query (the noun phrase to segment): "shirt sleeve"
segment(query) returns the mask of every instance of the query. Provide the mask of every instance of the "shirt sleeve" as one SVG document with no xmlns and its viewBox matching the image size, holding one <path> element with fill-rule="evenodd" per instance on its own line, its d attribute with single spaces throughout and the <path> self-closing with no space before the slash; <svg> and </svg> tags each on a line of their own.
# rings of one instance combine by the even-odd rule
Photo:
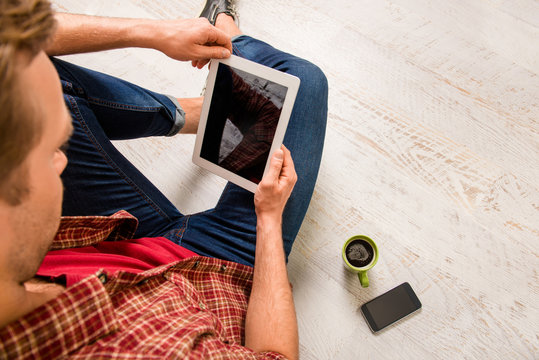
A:
<svg viewBox="0 0 539 360">
<path fill-rule="evenodd" d="M 206 338 L 204 341 L 200 342 L 198 346 L 189 355 L 196 359 L 197 357 L 224 360 L 286 360 L 287 358 L 283 355 L 279 353 L 271 351 L 260 352 L 256 352 L 246 347 L 236 344 L 228 344 L 221 341 L 216 338 Z"/>
<path fill-rule="evenodd" d="M 257 355 L 256 359 L 262 359 L 281 360 L 286 360 L 287 358 L 280 354 L 275 352 L 261 352 L 263 353 L 259 353 L 255 354 Z"/>
</svg>

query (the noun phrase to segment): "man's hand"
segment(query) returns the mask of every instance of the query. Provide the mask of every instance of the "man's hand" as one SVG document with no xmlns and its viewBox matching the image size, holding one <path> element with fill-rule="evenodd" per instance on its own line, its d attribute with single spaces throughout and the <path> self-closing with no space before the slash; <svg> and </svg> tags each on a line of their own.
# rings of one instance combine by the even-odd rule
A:
<svg viewBox="0 0 539 360">
<path fill-rule="evenodd" d="M 187 19 L 167 21 L 158 21 L 158 23 L 152 25 L 156 27 L 154 42 L 154 48 L 163 52 L 168 56 L 177 60 L 185 61 L 191 60 L 194 67 L 201 68 L 209 62 L 209 59 L 216 58 L 218 59 L 230 57 L 232 50 L 231 38 L 221 30 L 211 25 L 207 19 L 203 18 Z"/>
<path fill-rule="evenodd" d="M 259 220 L 269 219 L 274 220 L 278 219 L 280 221 L 282 216 L 283 210 L 297 180 L 297 177 L 290 152 L 283 144 L 280 149 L 275 152 L 272 156 L 270 164 L 270 168 L 259 184 L 254 197 L 256 214 Z"/>
</svg>

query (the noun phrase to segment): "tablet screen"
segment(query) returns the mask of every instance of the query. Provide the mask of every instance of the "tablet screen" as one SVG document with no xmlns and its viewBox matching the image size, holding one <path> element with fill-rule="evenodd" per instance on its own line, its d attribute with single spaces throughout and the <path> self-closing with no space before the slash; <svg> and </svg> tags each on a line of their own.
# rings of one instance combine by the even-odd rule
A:
<svg viewBox="0 0 539 360">
<path fill-rule="evenodd" d="M 257 184 L 261 181 L 287 92 L 287 87 L 243 71 L 222 63 L 215 63 L 218 67 L 205 130 L 201 146 L 200 157 Z"/>
</svg>

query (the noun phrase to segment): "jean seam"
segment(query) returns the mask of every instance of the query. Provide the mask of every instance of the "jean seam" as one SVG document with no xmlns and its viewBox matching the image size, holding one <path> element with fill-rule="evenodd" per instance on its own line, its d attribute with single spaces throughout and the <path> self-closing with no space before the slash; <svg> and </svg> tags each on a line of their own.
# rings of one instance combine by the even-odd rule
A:
<svg viewBox="0 0 539 360">
<path fill-rule="evenodd" d="M 234 43 L 233 46 L 233 51 L 237 56 L 244 57 L 242 53 L 239 49 Z"/>
<path fill-rule="evenodd" d="M 181 225 L 177 230 L 178 231 L 171 230 L 174 231 L 173 235 L 175 238 L 179 238 L 180 243 L 181 242 L 183 241 L 183 237 L 187 228 L 189 224 L 190 219 L 194 216 L 199 215 L 211 214 L 217 211 L 216 210 L 215 208 L 214 208 L 199 212 L 193 214 L 185 215 L 183 220 L 185 225 Z"/>
<path fill-rule="evenodd" d="M 95 149 L 100 153 L 102 157 L 109 166 L 129 185 L 130 185 L 133 190 L 139 194 L 144 201 L 146 203 L 159 214 L 164 218 L 171 222 L 170 217 L 165 213 L 129 178 L 109 157 L 106 152 L 97 141 L 91 131 L 88 127 L 79 109 L 76 101 L 73 96 L 65 95 L 68 99 L 70 103 L 71 107 L 76 114 L 76 116 L 80 123 L 82 128 L 86 134 L 88 138 L 92 143 Z"/>
<path fill-rule="evenodd" d="M 140 107 L 133 105 L 127 105 L 113 102 L 109 102 L 89 96 L 79 84 L 76 84 L 72 81 L 62 78 L 60 79 L 68 83 L 72 86 L 70 87 L 82 95 L 84 93 L 86 100 L 90 103 L 97 105 L 101 105 L 110 107 L 115 108 L 131 110 L 138 110 L 146 112 L 152 112 L 159 111 L 162 107 Z M 76 79 L 76 77 L 70 70 L 66 68 L 61 64 L 57 64 L 62 67 L 63 70 L 70 74 L 72 78 Z"/>
<path fill-rule="evenodd" d="M 72 89 L 81 95 L 87 95 L 84 90 L 77 81 L 77 83 L 76 83 L 71 79 L 67 79 L 59 75 L 60 79 L 70 84 Z M 65 67 L 64 67 L 62 63 L 54 62 L 54 66 L 56 67 L 57 65 L 63 68 L 61 69 L 66 72 L 76 81 L 76 77 L 70 70 Z M 51 59 L 56 59 L 53 57 L 51 57 Z"/>
<path fill-rule="evenodd" d="M 230 184 L 232 183 L 228 182 L 227 183 L 225 186 L 225 187 L 221 193 L 221 194 L 217 202 L 217 203 L 216 207 L 219 204 L 225 193 L 231 185 Z M 215 206 L 214 209 L 215 211 Z"/>
<path fill-rule="evenodd" d="M 108 101 L 103 100 L 88 96 L 87 101 L 92 104 L 99 105 L 100 105 L 116 109 L 129 110 L 134 110 L 144 112 L 154 112 L 158 111 L 162 108 L 160 107 L 142 107 L 134 105 L 127 105 L 125 104 Z"/>
<path fill-rule="evenodd" d="M 174 235 L 174 236 L 179 238 L 180 244 L 183 240 L 183 237 L 188 226 L 191 215 L 187 215 L 184 219 L 184 224 Z"/>
</svg>

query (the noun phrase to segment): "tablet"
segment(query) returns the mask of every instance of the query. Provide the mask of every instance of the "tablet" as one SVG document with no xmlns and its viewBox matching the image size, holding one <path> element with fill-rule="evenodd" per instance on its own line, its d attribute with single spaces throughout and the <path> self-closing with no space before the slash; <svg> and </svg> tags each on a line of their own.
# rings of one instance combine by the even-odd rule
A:
<svg viewBox="0 0 539 360">
<path fill-rule="evenodd" d="M 193 155 L 193 162 L 198 165 L 253 193 L 269 166 L 270 156 L 281 146 L 300 83 L 299 78 L 233 55 L 229 59 L 211 61 Z"/>
</svg>

